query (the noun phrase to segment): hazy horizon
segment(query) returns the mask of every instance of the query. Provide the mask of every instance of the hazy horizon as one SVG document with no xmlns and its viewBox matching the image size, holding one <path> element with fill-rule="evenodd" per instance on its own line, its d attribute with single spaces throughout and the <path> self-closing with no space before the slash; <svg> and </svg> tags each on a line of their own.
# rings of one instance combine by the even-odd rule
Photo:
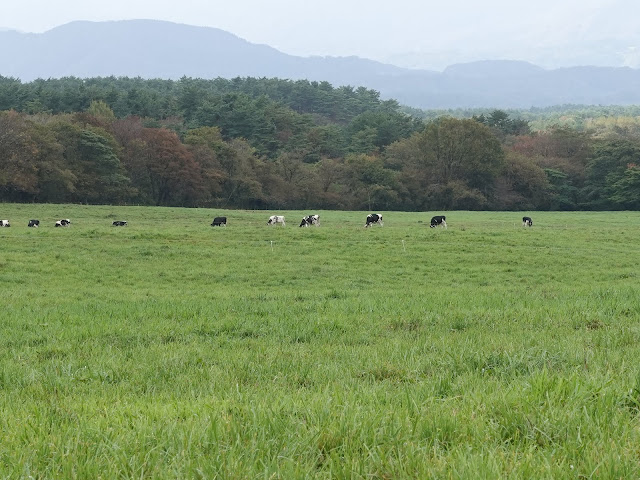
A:
<svg viewBox="0 0 640 480">
<path fill-rule="evenodd" d="M 267 4 L 252 0 L 240 0 L 222 7 L 204 0 L 184 0 L 178 12 L 174 7 L 143 1 L 134 2 L 118 0 L 98 5 L 72 0 L 57 3 L 54 8 L 40 0 L 26 0 L 5 7 L 0 27 L 25 32 L 40 33 L 70 22 L 80 20 L 95 21 L 149 19 L 222 29 L 253 43 L 266 44 L 288 54 L 303 56 L 357 56 L 405 67 L 439 70 L 454 63 L 499 59 L 527 61 L 546 68 L 582 65 L 640 67 L 640 4 L 628 0 L 541 0 L 534 4 L 502 0 L 489 0 L 481 5 L 469 0 L 452 0 L 445 4 L 427 4 L 406 0 L 388 2 L 373 0 L 364 7 L 354 2 L 328 0 L 321 4 L 308 5 L 289 0 L 275 0 Z"/>
</svg>

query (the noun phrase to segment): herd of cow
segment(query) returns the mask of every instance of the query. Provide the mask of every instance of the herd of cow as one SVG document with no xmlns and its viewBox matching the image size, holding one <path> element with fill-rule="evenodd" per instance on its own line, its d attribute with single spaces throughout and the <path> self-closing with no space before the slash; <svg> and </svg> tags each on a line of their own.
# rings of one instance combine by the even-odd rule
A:
<svg viewBox="0 0 640 480">
<path fill-rule="evenodd" d="M 320 226 L 319 215 L 314 214 L 312 215 L 303 216 L 302 220 L 299 227 Z M 383 214 L 367 214 L 365 226 L 364 227 L 366 228 L 376 224 L 383 226 Z M 441 215 L 431 217 L 430 228 L 434 228 L 440 226 L 447 229 L 446 216 Z M 267 225 L 275 225 L 280 224 L 284 226 L 286 225 L 284 216 L 278 215 L 271 215 L 268 220 Z M 227 222 L 227 217 L 215 217 L 211 225 L 212 226 L 226 226 Z M 531 218 L 527 216 L 522 218 L 523 226 L 531 227 L 533 223 Z"/>
<path fill-rule="evenodd" d="M 71 220 L 67 219 L 62 219 L 54 222 L 54 227 L 67 227 L 71 225 Z M 40 225 L 40 221 L 36 219 L 32 219 L 28 221 L 27 226 L 31 228 L 38 228 Z M 11 227 L 9 220 L 0 220 L 0 227 Z M 124 221 L 115 221 L 111 224 L 114 226 L 126 226 L 128 222 Z"/>
<path fill-rule="evenodd" d="M 300 227 L 319 226 L 320 222 L 318 213 L 311 215 L 303 216 Z M 375 224 L 383 225 L 383 214 L 369 214 L 366 218 L 365 228 L 369 227 Z M 446 216 L 442 215 L 431 217 L 430 228 L 440 226 L 447 229 Z M 285 217 L 280 215 L 271 215 L 268 220 L 267 225 L 275 225 L 280 224 L 285 227 Z M 227 216 L 220 216 L 214 218 L 210 226 L 227 226 Z M 72 222 L 68 219 L 63 219 L 55 222 L 54 227 L 68 227 Z M 526 216 L 522 218 L 523 226 L 530 227 L 533 225 L 531 217 Z M 31 219 L 28 223 L 27 227 L 39 227 L 40 221 L 36 219 Z M 127 221 L 112 221 L 112 226 L 127 226 Z M 10 227 L 10 220 L 0 220 L 0 227 Z"/>
<path fill-rule="evenodd" d="M 55 222 L 54 227 L 68 227 L 72 222 L 68 219 L 63 219 Z M 32 219 L 28 221 L 28 227 L 35 228 L 39 227 L 40 221 L 36 219 Z M 0 227 L 11 227 L 9 220 L 0 220 Z"/>
</svg>

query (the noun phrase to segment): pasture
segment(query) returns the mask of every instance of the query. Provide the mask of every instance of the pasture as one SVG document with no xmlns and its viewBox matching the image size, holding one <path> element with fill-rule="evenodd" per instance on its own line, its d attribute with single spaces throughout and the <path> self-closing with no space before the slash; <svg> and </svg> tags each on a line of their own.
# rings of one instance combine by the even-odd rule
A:
<svg viewBox="0 0 640 480">
<path fill-rule="evenodd" d="M 522 212 L 384 212 L 384 227 L 363 228 L 367 212 L 264 212 L 138 207 L 1 204 L 0 218 L 11 219 L 11 228 L 0 228 L 0 478 L 228 478 L 232 479 L 311 478 L 637 478 L 640 474 L 640 212 L 582 213 L 532 212 L 534 227 L 522 228 Z M 321 227 L 297 228 L 303 213 L 320 213 Z M 449 229 L 428 228 L 431 215 L 446 213 Z M 287 227 L 265 225 L 270 214 L 285 214 Z M 227 215 L 228 227 L 209 227 L 214 215 Z M 70 217 L 70 228 L 53 228 L 53 222 Z M 42 221 L 36 230 L 25 226 L 30 218 Z M 111 227 L 113 220 L 128 220 L 127 227 Z"/>
</svg>

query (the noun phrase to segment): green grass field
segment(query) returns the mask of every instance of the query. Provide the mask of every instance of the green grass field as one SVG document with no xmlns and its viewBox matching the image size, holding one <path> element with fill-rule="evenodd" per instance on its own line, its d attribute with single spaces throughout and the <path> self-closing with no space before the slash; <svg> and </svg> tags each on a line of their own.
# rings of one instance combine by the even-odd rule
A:
<svg viewBox="0 0 640 480">
<path fill-rule="evenodd" d="M 640 213 L 579 213 L 533 212 L 534 228 L 522 228 L 520 212 L 446 212 L 449 230 L 427 228 L 432 213 L 384 212 L 385 227 L 363 228 L 366 212 L 321 212 L 321 227 L 297 228 L 303 212 L 258 212 L 168 208 L 1 204 L 0 218 L 12 220 L 12 228 L 0 228 L 0 478 L 150 478 L 155 479 L 388 478 L 636 478 L 640 477 Z M 270 213 L 286 214 L 287 227 L 266 227 Z M 208 226 L 216 213 L 230 217 L 226 229 Z M 70 228 L 52 228 L 60 217 L 73 220 Z M 30 217 L 42 220 L 39 230 L 25 227 Z M 129 227 L 110 227 L 118 219 L 128 220 Z"/>
</svg>

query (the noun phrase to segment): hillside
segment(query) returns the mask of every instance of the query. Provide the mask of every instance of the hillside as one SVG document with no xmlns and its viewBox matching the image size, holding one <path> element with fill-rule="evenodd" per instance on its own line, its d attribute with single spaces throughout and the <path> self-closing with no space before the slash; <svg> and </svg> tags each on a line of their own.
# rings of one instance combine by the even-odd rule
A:
<svg viewBox="0 0 640 480">
<path fill-rule="evenodd" d="M 212 206 L 256 209 L 271 208 L 379 209 L 390 210 L 593 210 L 640 209 L 640 169 L 636 166 L 640 153 L 640 123 L 633 107 L 592 107 L 564 115 L 561 110 L 523 112 L 521 119 L 500 110 L 474 113 L 472 118 L 444 116 L 427 123 L 405 113 L 394 100 L 381 100 L 377 91 L 362 88 L 334 87 L 324 82 L 245 78 L 204 80 L 185 77 L 179 80 L 149 80 L 111 77 L 80 79 L 38 80 L 27 84 L 0 76 L 0 201 L 96 203 L 183 206 Z M 547 125 L 533 134 L 527 118 Z M 423 112 L 430 119 L 433 111 Z"/>
<path fill-rule="evenodd" d="M 364 85 L 368 78 L 401 77 L 412 71 L 356 57 L 317 57 L 305 58 L 288 55 L 268 46 L 253 44 L 225 31 L 214 28 L 197 27 L 161 21 L 143 20 L 110 22 L 73 22 L 40 34 L 26 34 L 10 31 L 0 33 L 0 44 L 11 44 L 13 48 L 0 50 L 1 75 L 15 77 L 27 81 L 39 78 L 117 76 L 172 79 L 178 79 L 184 76 L 201 78 L 266 77 L 298 79 L 325 80 L 337 85 Z M 419 76 L 430 76 L 436 73 L 424 71 Z"/>
<path fill-rule="evenodd" d="M 0 30 L 0 45 L 12 47 L 0 49 L 0 75 L 30 81 L 39 78 L 118 76 L 175 79 L 185 76 L 199 78 L 270 77 L 327 81 L 335 85 L 363 86 L 379 91 L 383 98 L 393 98 L 406 105 L 419 108 L 462 108 L 475 107 L 524 108 L 566 104 L 626 105 L 640 103 L 640 71 L 631 68 L 581 67 L 546 70 L 524 62 L 506 61 L 489 61 L 450 66 L 442 72 L 406 69 L 356 57 L 299 57 L 285 54 L 269 46 L 252 44 L 230 33 L 215 28 L 197 27 L 153 20 L 133 20 L 112 22 L 72 22 L 38 35 Z"/>
</svg>

